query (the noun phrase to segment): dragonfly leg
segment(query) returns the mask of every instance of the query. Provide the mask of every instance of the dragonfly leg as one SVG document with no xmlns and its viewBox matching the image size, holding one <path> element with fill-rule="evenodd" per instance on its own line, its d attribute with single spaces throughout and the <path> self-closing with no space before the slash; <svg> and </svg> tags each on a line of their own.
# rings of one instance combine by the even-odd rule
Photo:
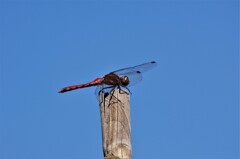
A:
<svg viewBox="0 0 240 159">
<path fill-rule="evenodd" d="M 118 102 L 121 102 L 118 98 L 114 96 L 114 93 L 116 86 L 107 86 L 109 87 L 104 87 L 99 91 L 99 95 L 101 91 L 102 92 L 104 96 L 104 98 L 105 98 L 110 95 L 111 96 L 110 99 L 111 101 L 111 98 L 115 98 Z M 104 90 L 108 90 L 106 89 L 111 89 L 105 92 Z"/>
<path fill-rule="evenodd" d="M 119 88 L 119 92 L 120 94 L 128 94 L 129 95 L 129 93 L 130 93 L 131 96 L 132 94 L 131 91 L 128 89 L 128 87 L 123 87 L 126 88 L 128 90 L 128 92 L 124 90 L 120 86 L 117 87 Z M 128 92 L 130 92 L 128 93 Z"/>
<path fill-rule="evenodd" d="M 118 102 L 122 103 L 114 94 L 115 89 L 118 88 L 119 92 L 119 94 L 128 94 L 129 96 L 129 93 L 132 94 L 128 88 L 127 87 L 123 87 L 125 88 L 129 91 L 128 92 L 120 87 L 121 86 L 107 86 L 109 87 L 105 87 L 101 89 L 101 91 L 104 95 L 104 99 L 105 98 L 110 95 L 110 97 L 111 95 L 110 100 L 113 98 L 117 100 Z M 105 91 L 107 92 L 103 91 L 107 89 L 110 89 L 110 91 Z"/>
<path fill-rule="evenodd" d="M 130 94 L 131 96 L 132 94 L 128 87 L 125 87 L 128 91 Z"/>
<path fill-rule="evenodd" d="M 122 104 L 122 101 L 117 98 L 114 94 L 114 91 L 116 91 L 115 88 L 117 87 L 112 87 L 111 91 L 109 92 L 111 93 L 106 92 L 104 95 L 104 99 L 105 98 L 110 95 L 110 99 L 109 100 L 113 102 L 118 102 Z M 117 100 L 115 101 L 111 99 L 113 99 Z M 110 103 L 109 104 L 110 106 Z"/>
<path fill-rule="evenodd" d="M 105 93 L 104 90 L 111 88 L 112 89 L 108 92 L 106 93 L 111 93 L 115 88 L 115 86 L 108 86 L 110 87 L 105 87 L 100 90 Z"/>
</svg>

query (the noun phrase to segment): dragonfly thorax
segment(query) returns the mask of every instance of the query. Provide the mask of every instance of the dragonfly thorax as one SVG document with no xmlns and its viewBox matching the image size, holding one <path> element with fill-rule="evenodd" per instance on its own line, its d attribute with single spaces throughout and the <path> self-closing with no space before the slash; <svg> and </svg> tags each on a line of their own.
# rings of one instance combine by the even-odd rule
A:
<svg viewBox="0 0 240 159">
<path fill-rule="evenodd" d="M 121 78 L 121 82 L 122 86 L 127 86 L 129 83 L 129 78 L 126 76 L 121 76 L 123 77 L 119 77 Z"/>
</svg>

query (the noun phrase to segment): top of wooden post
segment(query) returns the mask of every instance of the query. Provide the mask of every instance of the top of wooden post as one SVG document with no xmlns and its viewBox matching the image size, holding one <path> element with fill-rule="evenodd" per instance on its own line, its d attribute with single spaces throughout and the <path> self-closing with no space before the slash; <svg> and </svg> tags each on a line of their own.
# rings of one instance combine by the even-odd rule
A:
<svg viewBox="0 0 240 159">
<path fill-rule="evenodd" d="M 106 96 L 104 93 L 100 92 L 99 96 L 100 100 L 100 108 L 101 118 L 102 136 L 104 159 L 132 159 L 131 140 L 130 117 L 130 113 L 129 94 L 126 90 L 122 90 L 116 89 Z"/>
</svg>

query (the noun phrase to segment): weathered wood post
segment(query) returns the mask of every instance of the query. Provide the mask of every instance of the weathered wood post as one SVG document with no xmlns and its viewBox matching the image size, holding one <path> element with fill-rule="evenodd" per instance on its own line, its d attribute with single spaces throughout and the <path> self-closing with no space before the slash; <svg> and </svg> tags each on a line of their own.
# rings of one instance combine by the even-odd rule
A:
<svg viewBox="0 0 240 159">
<path fill-rule="evenodd" d="M 102 142 L 104 157 L 104 159 L 132 159 L 131 138 L 130 115 L 130 102 L 129 93 L 125 90 L 123 90 L 127 92 L 122 92 L 122 90 L 117 89 L 114 91 L 109 95 L 107 95 L 101 92 L 99 93 L 100 103 L 101 122 L 102 132 Z"/>
</svg>

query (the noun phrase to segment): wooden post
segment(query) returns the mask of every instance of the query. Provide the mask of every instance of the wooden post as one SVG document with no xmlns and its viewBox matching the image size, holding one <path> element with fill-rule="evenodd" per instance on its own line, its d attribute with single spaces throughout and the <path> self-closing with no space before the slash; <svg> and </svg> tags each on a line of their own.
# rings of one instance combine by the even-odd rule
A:
<svg viewBox="0 0 240 159">
<path fill-rule="evenodd" d="M 132 159 L 131 139 L 130 114 L 129 94 L 125 89 L 123 93 L 123 90 L 115 89 L 117 90 L 113 91 L 110 95 L 107 95 L 101 92 L 99 93 L 100 103 L 101 122 L 102 132 L 102 142 L 104 157 L 104 159 Z"/>
</svg>

